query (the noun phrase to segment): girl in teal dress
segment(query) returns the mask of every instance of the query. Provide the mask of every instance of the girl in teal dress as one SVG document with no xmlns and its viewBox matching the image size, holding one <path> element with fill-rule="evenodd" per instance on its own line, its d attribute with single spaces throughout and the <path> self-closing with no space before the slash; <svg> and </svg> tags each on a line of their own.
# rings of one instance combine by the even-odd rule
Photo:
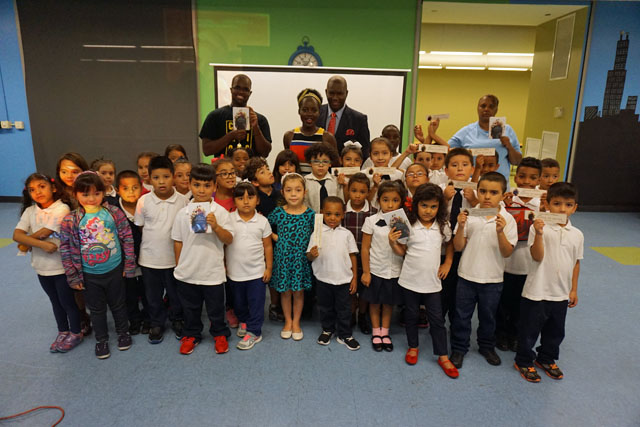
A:
<svg viewBox="0 0 640 427">
<path fill-rule="evenodd" d="M 305 179 L 297 173 L 289 173 L 282 180 L 282 194 L 286 202 L 284 206 L 275 208 L 268 217 L 273 232 L 272 236 L 275 243 L 273 272 L 271 280 L 271 286 L 281 293 L 281 301 L 285 319 L 285 323 L 280 335 L 284 339 L 292 338 L 297 341 L 303 338 L 300 322 L 304 301 L 304 290 L 311 288 L 312 284 L 310 264 L 306 257 L 306 251 L 314 226 L 315 212 L 304 204 L 304 197 L 306 192 Z"/>
</svg>

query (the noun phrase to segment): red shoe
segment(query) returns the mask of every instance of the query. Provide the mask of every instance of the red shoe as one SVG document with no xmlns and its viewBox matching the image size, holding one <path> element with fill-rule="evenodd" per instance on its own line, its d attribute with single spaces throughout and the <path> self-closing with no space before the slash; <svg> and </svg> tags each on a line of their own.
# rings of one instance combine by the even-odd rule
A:
<svg viewBox="0 0 640 427">
<path fill-rule="evenodd" d="M 188 337 L 186 336 L 181 339 L 180 354 L 187 355 L 191 354 L 199 343 L 201 341 L 193 337 Z"/>
<path fill-rule="evenodd" d="M 459 377 L 459 373 L 457 369 L 451 362 L 452 361 L 448 361 L 452 368 L 448 368 L 445 366 L 445 362 L 443 362 L 439 359 L 438 358 L 438 363 L 443 370 L 445 374 L 451 378 L 455 378 L 454 379 Z"/>
<path fill-rule="evenodd" d="M 415 365 L 417 363 L 418 359 L 419 349 L 417 348 L 409 348 L 405 356 L 405 360 L 407 364 L 411 365 Z"/>
<path fill-rule="evenodd" d="M 229 352 L 229 348 L 227 340 L 225 336 L 216 336 L 215 338 L 214 336 L 215 344 L 215 350 L 217 354 L 221 354 Z"/>
<path fill-rule="evenodd" d="M 226 311 L 226 318 L 230 328 L 237 328 L 239 325 L 239 320 L 235 314 L 233 309 L 230 309 Z"/>
</svg>

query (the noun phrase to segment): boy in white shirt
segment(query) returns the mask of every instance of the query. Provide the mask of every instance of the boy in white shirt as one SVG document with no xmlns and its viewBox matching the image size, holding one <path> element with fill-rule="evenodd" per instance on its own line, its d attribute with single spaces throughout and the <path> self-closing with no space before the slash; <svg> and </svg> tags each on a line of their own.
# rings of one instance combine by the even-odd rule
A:
<svg viewBox="0 0 640 427">
<path fill-rule="evenodd" d="M 505 193 L 504 197 L 505 209 L 515 217 L 518 228 L 518 241 L 511 256 L 506 259 L 503 290 L 497 312 L 496 321 L 496 347 L 502 351 L 517 351 L 517 345 L 520 299 L 531 261 L 531 257 L 527 243 L 530 227 L 533 221 L 527 218 L 531 211 L 540 211 L 540 197 L 523 197 L 517 194 L 519 189 L 535 189 L 539 182 L 541 170 L 540 160 L 532 157 L 524 157 L 518 165 L 514 181 L 518 187 L 512 192 Z"/>
<path fill-rule="evenodd" d="M 166 289 L 170 306 L 168 316 L 172 323 L 172 327 L 178 340 L 182 337 L 183 321 L 182 305 L 177 293 L 173 272 L 176 262 L 173 245 L 171 238 L 171 231 L 176 214 L 181 209 L 188 203 L 187 199 L 173 188 L 173 179 L 174 171 L 173 164 L 169 158 L 162 156 L 157 156 L 150 160 L 148 168 L 150 180 L 153 187 L 153 191 L 142 196 L 138 201 L 134 218 L 134 224 L 142 228 L 142 238 L 138 263 L 141 267 L 151 326 L 148 339 L 150 343 L 155 344 L 162 342 L 167 314 L 163 298 Z"/>
<path fill-rule="evenodd" d="M 311 173 L 305 176 L 306 185 L 307 191 L 305 195 L 305 204 L 315 211 L 316 213 L 320 212 L 323 200 L 329 196 L 338 196 L 338 187 L 337 180 L 329 171 L 331 165 L 337 161 L 337 154 L 333 148 L 327 144 L 323 143 L 312 144 L 312 145 L 305 150 L 305 159 L 311 166 Z"/>
<path fill-rule="evenodd" d="M 264 320 L 265 288 L 272 275 L 273 258 L 272 229 L 267 219 L 255 210 L 259 200 L 258 187 L 248 182 L 241 182 L 234 189 L 233 195 L 236 211 L 230 214 L 230 222 L 234 232 L 234 241 L 226 247 L 226 255 L 227 277 L 234 295 L 234 311 L 240 321 L 237 336 L 244 338 L 236 345 L 239 350 L 248 350 L 262 340 L 262 327 Z"/>
<path fill-rule="evenodd" d="M 507 186 L 506 179 L 500 173 L 490 172 L 482 176 L 478 184 L 479 207 L 499 209 L 498 214 L 484 217 L 470 216 L 467 211 L 462 211 L 458 216 L 458 221 L 453 241 L 456 250 L 463 251 L 458 270 L 458 284 L 456 294 L 456 308 L 451 329 L 451 342 L 452 354 L 449 360 L 459 369 L 462 365 L 464 357 L 469 348 L 471 329 L 471 321 L 477 302 L 479 325 L 477 331 L 479 351 L 491 365 L 499 365 L 501 361 L 495 350 L 495 317 L 502 290 L 505 261 L 511 254 L 518 238 L 516 221 L 500 204 Z"/>
<path fill-rule="evenodd" d="M 176 215 L 171 234 L 174 246 L 176 265 L 174 275 L 177 281 L 177 291 L 183 306 L 185 321 L 183 336 L 181 340 L 180 353 L 186 355 L 191 354 L 202 338 L 203 325 L 201 319 L 203 301 L 210 321 L 210 333 L 214 337 L 216 353 L 221 354 L 228 352 L 228 344 L 227 339 L 230 335 L 230 331 L 225 322 L 225 299 L 224 284 L 226 280 L 224 260 L 224 246 L 233 243 L 233 233 L 229 213 L 221 206 L 213 201 L 215 173 L 210 165 L 199 164 L 193 167 L 190 176 L 190 188 L 194 199 Z M 206 215 L 206 226 L 198 221 L 197 214 Z"/>
<path fill-rule="evenodd" d="M 563 379 L 563 373 L 554 362 L 559 358 L 559 347 L 564 337 L 567 308 L 575 307 L 578 303 L 577 286 L 580 267 L 580 261 L 583 257 L 584 238 L 582 232 L 572 225 L 568 218 L 577 210 L 577 190 L 571 183 L 559 182 L 549 187 L 547 194 L 548 205 L 551 213 L 565 214 L 567 218 L 566 224 L 545 224 L 542 219 L 536 219 L 531 227 L 528 242 L 533 260 L 523 289 L 521 301 L 518 346 L 514 366 L 527 381 L 540 382 L 534 363 L 553 379 Z M 540 345 L 534 353 L 533 349 L 540 336 Z"/>
<path fill-rule="evenodd" d="M 351 320 L 351 296 L 357 291 L 357 258 L 358 248 L 353 234 L 341 225 L 345 212 L 344 204 L 340 198 L 330 196 L 325 199 L 322 208 L 324 224 L 320 233 L 320 240 L 316 239 L 318 231 L 314 232 L 310 240 L 307 252 L 307 257 L 312 263 L 312 267 L 316 282 L 317 306 L 322 325 L 322 332 L 317 341 L 321 345 L 329 345 L 332 335 L 337 334 L 337 342 L 343 344 L 350 350 L 357 350 L 361 347 L 352 335 Z"/>
</svg>

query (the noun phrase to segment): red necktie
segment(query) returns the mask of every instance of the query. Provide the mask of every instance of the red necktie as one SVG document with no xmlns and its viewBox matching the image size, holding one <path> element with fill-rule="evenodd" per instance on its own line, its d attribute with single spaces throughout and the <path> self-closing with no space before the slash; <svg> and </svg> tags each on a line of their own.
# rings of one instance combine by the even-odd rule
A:
<svg viewBox="0 0 640 427">
<path fill-rule="evenodd" d="M 336 117 L 336 113 L 332 112 L 331 114 L 331 118 L 329 122 L 327 131 L 333 135 L 335 134 Z"/>
</svg>

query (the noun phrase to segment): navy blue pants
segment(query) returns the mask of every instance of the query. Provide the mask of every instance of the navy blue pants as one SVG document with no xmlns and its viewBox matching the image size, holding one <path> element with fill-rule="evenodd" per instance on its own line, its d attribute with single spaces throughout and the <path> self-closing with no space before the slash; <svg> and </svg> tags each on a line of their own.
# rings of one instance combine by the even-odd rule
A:
<svg viewBox="0 0 640 427">
<path fill-rule="evenodd" d="M 351 321 L 351 296 L 349 292 L 350 284 L 336 285 L 326 283 L 316 279 L 317 308 L 323 331 L 335 333 L 342 339 L 344 339 L 352 336 Z"/>
<path fill-rule="evenodd" d="M 144 285 L 141 276 L 130 278 L 125 278 L 126 292 L 126 302 L 129 321 L 133 324 L 140 324 L 145 320 L 149 321 L 149 315 L 147 309 L 148 305 L 145 293 Z M 140 302 L 142 305 L 142 310 L 140 307 Z"/>
<path fill-rule="evenodd" d="M 94 274 L 84 273 L 84 294 L 86 305 L 90 311 L 90 315 L 94 330 L 97 342 L 108 340 L 107 315 L 107 307 L 110 309 L 114 320 L 116 332 L 119 334 L 127 333 L 129 328 L 126 304 L 126 295 L 125 286 L 123 278 L 123 264 L 106 273 L 100 274 Z"/>
<path fill-rule="evenodd" d="M 441 300 L 442 306 L 442 314 L 444 318 L 448 315 L 450 324 L 452 324 L 455 311 L 456 301 L 456 293 L 458 278 L 458 268 L 462 252 L 454 252 L 454 254 L 451 267 L 446 278 L 442 280 Z M 442 263 L 444 262 L 445 256 L 441 257 Z"/>
<path fill-rule="evenodd" d="M 194 337 L 198 339 L 202 339 L 202 331 L 203 327 L 202 318 L 202 306 L 204 301 L 207 314 L 210 321 L 210 325 L 209 332 L 213 337 L 220 336 L 230 337 L 230 331 L 225 322 L 225 289 L 224 284 L 216 285 L 196 285 L 183 282 L 177 280 L 177 291 L 181 299 L 185 323 L 184 325 L 183 336 Z"/>
<path fill-rule="evenodd" d="M 496 336 L 511 340 L 517 339 L 518 335 L 518 328 L 520 312 L 520 301 L 522 292 L 527 276 L 511 274 L 504 272 L 504 285 L 497 312 L 496 319 Z"/>
<path fill-rule="evenodd" d="M 479 324 L 477 331 L 477 341 L 480 349 L 494 350 L 495 344 L 496 312 L 504 283 L 476 283 L 459 277 L 456 298 L 456 309 L 451 330 L 451 343 L 452 351 L 467 354 L 470 345 L 471 323 L 473 314 L 477 304 Z"/>
<path fill-rule="evenodd" d="M 151 327 L 160 327 L 164 328 L 167 317 L 171 320 L 182 320 L 183 316 L 183 311 L 181 302 L 176 289 L 176 281 L 173 274 L 173 268 L 161 269 L 142 267 L 142 276 L 148 305 L 148 309 Z M 164 303 L 164 295 L 165 289 L 168 296 L 170 305 L 167 313 Z"/>
<path fill-rule="evenodd" d="M 447 355 L 447 336 L 444 317 L 442 313 L 442 305 L 440 292 L 428 293 L 419 293 L 403 288 L 403 293 L 405 309 L 404 314 L 405 327 L 409 348 L 419 348 L 418 331 L 419 307 L 423 301 L 427 313 L 427 317 L 430 325 L 429 330 L 432 340 L 434 354 L 438 356 Z"/>
<path fill-rule="evenodd" d="M 264 320 L 264 310 L 266 291 L 266 286 L 261 277 L 253 280 L 239 282 L 228 280 L 233 293 L 234 311 L 240 323 L 245 323 L 247 331 L 257 336 L 261 336 L 261 330 Z"/>
<path fill-rule="evenodd" d="M 520 309 L 520 319 L 518 341 L 518 348 L 515 359 L 519 367 L 531 367 L 535 358 L 542 364 L 553 364 L 559 357 L 559 347 L 565 336 L 565 323 L 568 305 L 568 301 L 535 301 L 522 297 Z M 540 335 L 540 345 L 536 348 L 537 356 L 533 349 Z"/>
<path fill-rule="evenodd" d="M 65 274 L 50 276 L 44 276 L 38 275 L 38 279 L 43 289 L 49 298 L 51 303 L 58 330 L 60 332 L 65 332 L 70 331 L 75 334 L 79 334 L 81 330 L 80 327 L 80 313 L 76 304 L 73 290 L 69 286 Z"/>
</svg>

